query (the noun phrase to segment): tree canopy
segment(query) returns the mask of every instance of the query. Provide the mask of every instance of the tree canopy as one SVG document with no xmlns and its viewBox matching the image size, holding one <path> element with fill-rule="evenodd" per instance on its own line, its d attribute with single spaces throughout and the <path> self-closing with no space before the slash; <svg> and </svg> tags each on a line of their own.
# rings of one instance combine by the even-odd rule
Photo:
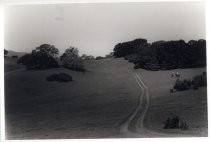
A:
<svg viewBox="0 0 210 142">
<path fill-rule="evenodd" d="M 79 56 L 78 52 L 79 52 L 77 48 L 73 47 L 70 46 L 69 48 L 65 50 L 65 54 L 64 52 L 60 57 L 60 59 L 63 64 L 63 66 L 69 69 L 75 70 L 78 71 L 84 71 L 84 65 L 82 60 Z"/>
<path fill-rule="evenodd" d="M 35 50 L 32 51 L 38 53 L 40 52 L 42 54 L 46 54 L 48 56 L 57 57 L 59 54 L 59 50 L 57 48 L 56 49 L 54 45 L 46 44 L 44 44 L 40 45 L 38 48 L 37 46 Z"/>
<path fill-rule="evenodd" d="M 57 48 L 56 48 L 52 45 L 46 44 L 42 44 L 34 50 L 32 50 L 31 54 L 27 54 L 18 59 L 17 62 L 18 64 L 22 64 L 26 66 L 27 69 L 44 69 L 58 67 L 58 64 L 56 60 L 55 59 L 57 56 L 59 52 Z"/>
<path fill-rule="evenodd" d="M 117 57 L 124 57 L 131 62 L 135 63 L 135 68 L 142 68 L 150 70 L 157 70 L 161 69 L 163 70 L 167 69 L 186 68 L 201 67 L 206 66 L 206 41 L 202 39 L 198 40 L 199 41 L 194 40 L 190 40 L 187 44 L 184 40 L 168 41 L 158 41 L 151 43 L 147 43 L 147 39 L 138 39 L 131 41 L 117 44 L 114 49 L 114 56 Z"/>
</svg>

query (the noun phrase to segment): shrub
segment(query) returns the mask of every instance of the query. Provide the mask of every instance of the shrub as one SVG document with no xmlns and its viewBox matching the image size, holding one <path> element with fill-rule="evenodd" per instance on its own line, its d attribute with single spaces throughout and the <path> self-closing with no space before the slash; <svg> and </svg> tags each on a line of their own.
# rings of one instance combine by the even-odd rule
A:
<svg viewBox="0 0 210 142">
<path fill-rule="evenodd" d="M 22 64 L 26 66 L 26 65 L 30 64 L 30 63 L 32 59 L 32 55 L 31 54 L 27 54 L 23 56 L 17 60 L 17 64 Z"/>
<path fill-rule="evenodd" d="M 170 122 L 170 127 L 168 128 L 174 129 L 178 129 L 179 127 L 180 120 L 178 116 L 176 116 L 172 118 Z"/>
<path fill-rule="evenodd" d="M 83 60 L 78 56 L 78 49 L 73 47 L 69 47 L 71 48 L 66 49 L 62 56 L 60 56 L 60 59 L 64 67 L 69 69 L 77 71 L 81 71 L 83 72 L 85 71 L 84 66 Z"/>
<path fill-rule="evenodd" d="M 184 79 L 183 82 L 187 87 L 188 85 L 188 89 L 191 87 L 192 83 L 192 81 L 190 80 Z"/>
<path fill-rule="evenodd" d="M 66 59 L 66 61 L 63 66 L 68 69 L 70 69 L 76 71 L 80 71 L 84 72 L 85 71 L 84 66 L 83 60 L 79 58 L 75 58 L 73 59 Z"/>
<path fill-rule="evenodd" d="M 170 120 L 169 116 L 164 124 L 164 129 L 169 129 L 170 127 L 171 118 Z"/>
<path fill-rule="evenodd" d="M 32 54 L 28 61 L 27 60 L 25 65 L 27 69 L 48 69 L 58 67 L 58 63 L 57 62 L 53 57 L 49 56 L 48 56 L 45 54 L 35 54 L 37 55 Z"/>
<path fill-rule="evenodd" d="M 48 81 L 52 81 L 65 82 L 73 81 L 72 78 L 72 76 L 65 73 L 60 73 L 58 74 L 53 74 L 47 77 L 46 80 Z"/>
<path fill-rule="evenodd" d="M 104 58 L 100 56 L 99 56 L 98 56 L 94 59 L 96 60 L 100 60 Z"/>
<path fill-rule="evenodd" d="M 180 125 L 180 129 L 183 130 L 188 130 L 189 128 L 188 124 L 185 122 L 181 122 Z"/>
<path fill-rule="evenodd" d="M 180 81 L 182 80 L 177 79 L 175 83 L 174 88 L 175 89 L 178 91 L 180 91 L 189 90 L 191 86 L 191 81 L 190 80 L 186 80 Z"/>
<path fill-rule="evenodd" d="M 177 79 L 175 83 L 174 88 L 175 89 L 178 91 L 182 91 L 192 89 L 198 89 L 198 88 L 203 86 L 207 86 L 207 79 L 206 72 L 204 72 L 200 75 L 194 76 L 192 80 L 193 81 L 185 79 L 182 81 L 178 79 Z"/>
<path fill-rule="evenodd" d="M 164 127 L 162 128 L 167 129 L 175 129 L 188 130 L 189 126 L 188 125 L 185 121 L 181 121 L 179 117 L 177 116 L 175 116 L 171 118 L 169 117 L 167 118 L 164 124 Z"/>
<path fill-rule="evenodd" d="M 178 116 L 175 116 L 171 118 L 169 116 L 164 124 L 164 127 L 162 128 L 167 129 L 178 129 L 179 127 L 180 120 Z"/>
<path fill-rule="evenodd" d="M 55 58 L 56 57 L 58 53 L 58 49 L 54 48 L 54 46 L 50 46 L 50 45 L 45 44 L 38 47 L 34 50 L 32 50 L 31 54 L 27 54 L 18 59 L 17 62 L 18 64 L 22 64 L 25 65 L 26 69 L 47 69 L 51 68 L 58 67 L 58 64 Z"/>
<path fill-rule="evenodd" d="M 194 89 L 196 89 L 200 87 L 208 85 L 207 84 L 207 79 L 206 72 L 204 72 L 200 75 L 196 75 L 198 76 L 193 77 L 192 84 Z"/>
<path fill-rule="evenodd" d="M 17 55 L 13 55 L 12 58 L 18 58 L 18 56 Z"/>
<path fill-rule="evenodd" d="M 170 92 L 173 93 L 174 92 L 173 88 L 170 88 Z"/>
<path fill-rule="evenodd" d="M 56 81 L 57 77 L 58 79 L 58 74 L 53 74 L 49 76 L 45 79 L 48 81 Z"/>
<path fill-rule="evenodd" d="M 194 85 L 193 84 L 192 89 L 196 90 L 200 88 L 198 87 L 200 86 Z"/>
</svg>

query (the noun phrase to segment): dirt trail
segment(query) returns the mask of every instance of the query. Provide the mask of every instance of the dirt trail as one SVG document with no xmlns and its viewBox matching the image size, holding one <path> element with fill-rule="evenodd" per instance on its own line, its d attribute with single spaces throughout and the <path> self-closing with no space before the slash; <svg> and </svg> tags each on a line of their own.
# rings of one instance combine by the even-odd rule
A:
<svg viewBox="0 0 210 142">
<path fill-rule="evenodd" d="M 150 105 L 149 92 L 148 88 L 142 80 L 139 74 L 132 72 L 131 73 L 131 74 L 135 79 L 141 91 L 139 94 L 140 95 L 139 100 L 138 106 L 136 108 L 123 124 L 122 124 L 120 128 L 120 132 L 126 137 L 163 137 L 170 136 L 165 134 L 164 134 L 147 130 L 144 126 L 144 120 Z M 135 124 L 132 124 L 133 123 Z"/>
<path fill-rule="evenodd" d="M 144 93 L 142 93 L 141 95 L 140 93 L 140 98 L 139 103 L 137 107 L 134 111 L 128 118 L 125 122 L 125 123 L 122 124 L 120 130 L 120 132 L 125 133 L 129 133 L 129 128 L 128 130 L 129 126 L 134 118 L 137 114 L 140 109 L 141 109 L 142 105 L 142 104 Z M 141 86 L 141 85 L 136 75 L 137 74 L 132 74 L 133 76 L 136 80 L 139 86 L 140 88 Z"/>
</svg>

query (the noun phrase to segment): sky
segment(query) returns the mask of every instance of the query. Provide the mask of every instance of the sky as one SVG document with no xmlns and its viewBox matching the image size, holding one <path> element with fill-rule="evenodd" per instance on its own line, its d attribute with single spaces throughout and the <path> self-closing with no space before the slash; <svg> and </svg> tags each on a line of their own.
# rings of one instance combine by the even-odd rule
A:
<svg viewBox="0 0 210 142">
<path fill-rule="evenodd" d="M 5 49 L 22 52 L 29 52 L 42 44 L 46 43 L 54 45 L 62 53 L 70 46 L 78 48 L 80 55 L 83 54 L 98 56 L 103 56 L 111 52 L 116 44 L 120 42 L 124 42 L 140 38 L 146 39 L 150 42 L 161 40 L 176 40 L 183 39 L 186 41 L 193 39 L 197 40 L 200 39 L 205 39 L 205 2 L 140 2 L 138 3 L 99 3 L 59 4 L 21 5 L 14 5 L 6 6 L 4 9 L 5 16 L 4 21 L 5 28 L 4 29 Z"/>
</svg>

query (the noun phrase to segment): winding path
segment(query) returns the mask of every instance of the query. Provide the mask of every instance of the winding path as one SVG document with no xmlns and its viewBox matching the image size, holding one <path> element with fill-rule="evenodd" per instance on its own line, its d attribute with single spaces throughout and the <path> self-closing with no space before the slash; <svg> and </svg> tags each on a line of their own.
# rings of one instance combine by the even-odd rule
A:
<svg viewBox="0 0 210 142">
<path fill-rule="evenodd" d="M 148 111 L 150 104 L 149 92 L 148 88 L 142 80 L 139 74 L 135 73 L 136 72 L 131 72 L 131 74 L 135 79 L 138 85 L 141 90 L 140 94 L 139 92 L 140 97 L 139 98 L 139 102 L 136 108 L 123 124 L 120 127 L 120 132 L 126 137 L 162 137 L 169 136 L 163 133 L 153 132 L 149 130 L 148 130 L 144 127 L 144 123 L 145 117 Z"/>
<path fill-rule="evenodd" d="M 136 108 L 132 114 L 128 117 L 126 122 L 121 125 L 120 131 L 123 133 L 129 133 L 129 127 L 132 121 L 136 116 L 140 109 L 142 108 L 143 100 L 144 95 L 147 94 L 148 96 L 148 88 L 147 90 L 144 88 L 142 87 L 145 86 L 141 84 L 143 83 L 137 73 L 133 74 L 132 72 L 132 75 L 135 79 L 139 87 L 141 88 L 142 92 L 141 94 L 140 92 L 140 98 L 138 106 Z M 143 121 L 147 110 L 143 112 L 145 113 L 139 117 L 140 123 L 139 127 L 141 127 L 139 128 L 143 127 Z M 148 105 L 149 107 L 149 104 Z"/>
</svg>

